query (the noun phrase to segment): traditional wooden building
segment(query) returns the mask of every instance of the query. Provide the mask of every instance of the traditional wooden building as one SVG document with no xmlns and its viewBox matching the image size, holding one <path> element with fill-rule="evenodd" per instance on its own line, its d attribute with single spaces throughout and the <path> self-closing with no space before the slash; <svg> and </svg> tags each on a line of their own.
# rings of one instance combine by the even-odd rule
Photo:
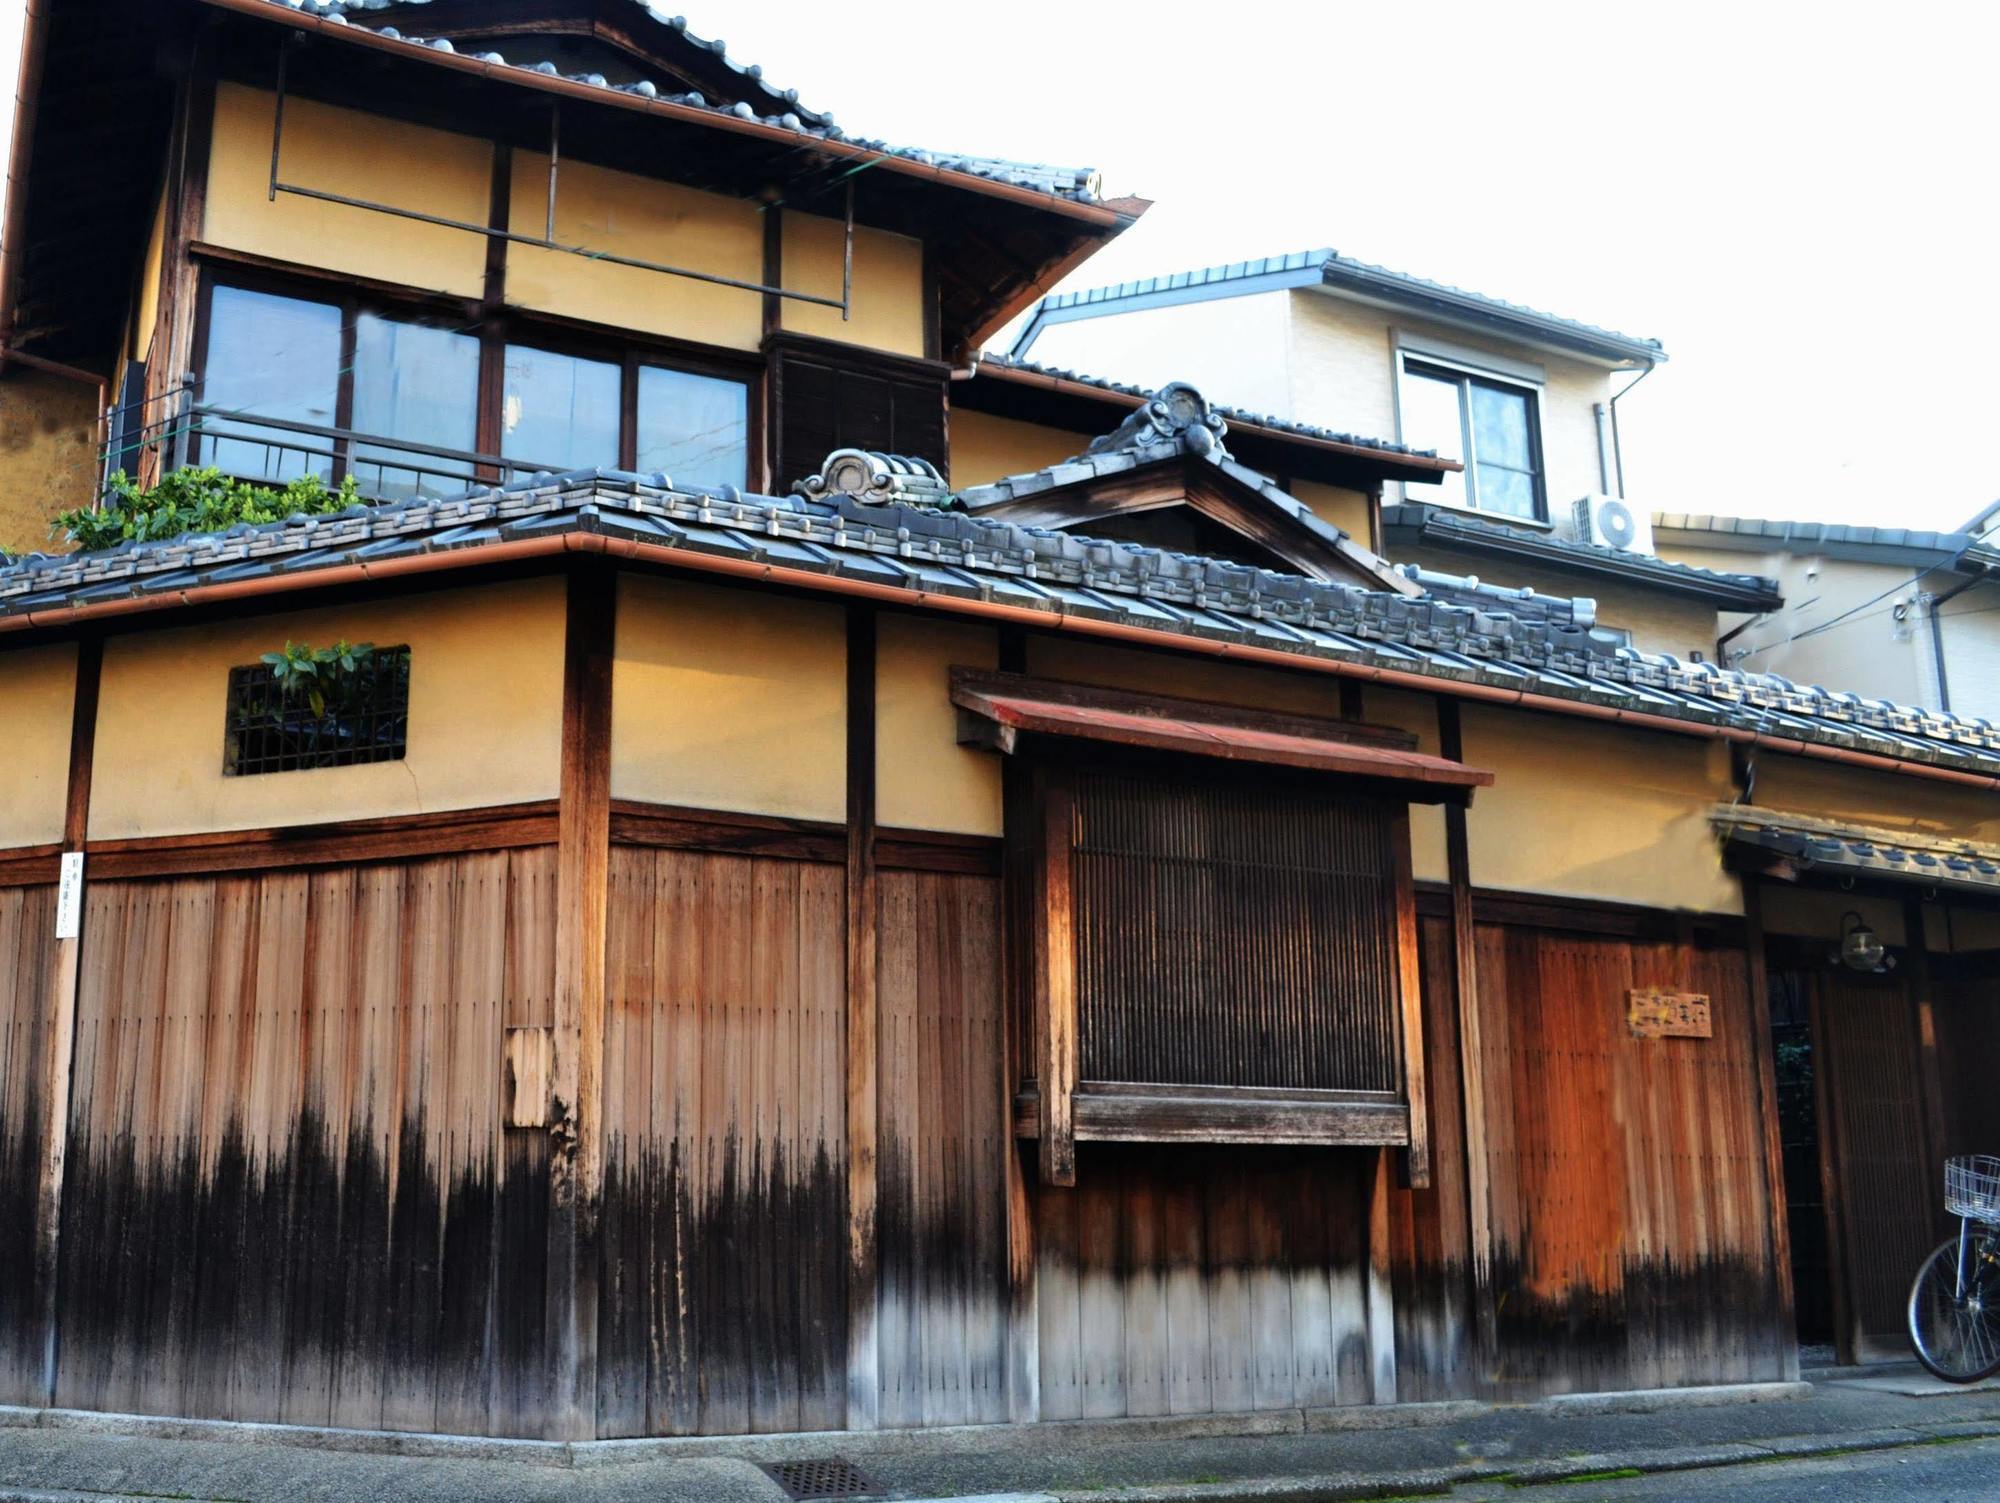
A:
<svg viewBox="0 0 2000 1503">
<path fill-rule="evenodd" d="M 1172 385 L 1061 463 L 975 487 L 943 474 L 948 364 L 1133 214 L 1075 175 L 856 144 L 709 46 L 625 3 L 91 3 L 41 13 L 44 98 L 8 264 L 12 337 L 148 396 L 124 449 L 148 481 L 211 464 L 247 482 L 357 478 L 351 507 L 0 563 L 0 1402 L 379 1429 L 581 1438 L 1203 1414 L 1782 1378 L 1797 1368 L 1781 1076 L 1794 986 L 1832 1063 L 1818 1082 L 1841 1318 L 1865 1348 L 1928 1203 L 1877 1201 L 1992 1125 L 1976 1062 L 1992 1038 L 2000 735 L 1990 726 L 1625 649 L 1592 636 L 1577 601 L 1411 577 L 1246 461 L 1201 393 Z M 128 244 L 134 301 L 111 309 L 60 262 L 84 143 L 79 60 L 106 51 L 104 72 L 175 58 L 157 235 Z M 1409 471 L 1423 457 L 1361 440 L 1341 463 Z M 312 646 L 316 694 L 285 683 Z"/>
</svg>

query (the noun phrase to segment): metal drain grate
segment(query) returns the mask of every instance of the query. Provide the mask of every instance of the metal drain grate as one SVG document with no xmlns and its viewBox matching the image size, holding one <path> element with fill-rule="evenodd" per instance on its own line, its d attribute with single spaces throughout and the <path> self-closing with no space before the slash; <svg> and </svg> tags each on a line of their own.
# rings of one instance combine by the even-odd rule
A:
<svg viewBox="0 0 2000 1503">
<path fill-rule="evenodd" d="M 778 1463 L 764 1464 L 761 1469 L 793 1500 L 854 1499 L 880 1497 L 880 1488 L 853 1463 L 843 1458 L 829 1457 Z"/>
</svg>

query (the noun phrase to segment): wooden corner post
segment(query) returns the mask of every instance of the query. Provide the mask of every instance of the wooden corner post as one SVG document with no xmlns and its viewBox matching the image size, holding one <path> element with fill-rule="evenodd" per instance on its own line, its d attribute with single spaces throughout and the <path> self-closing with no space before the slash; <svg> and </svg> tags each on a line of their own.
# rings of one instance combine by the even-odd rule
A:
<svg viewBox="0 0 2000 1503">
<path fill-rule="evenodd" d="M 878 1301 L 877 1146 L 878 1137 L 877 984 L 879 905 L 876 854 L 876 621 L 872 607 L 854 606 L 847 615 L 846 730 L 847 849 L 846 854 L 846 1110 L 848 1222 L 848 1345 L 847 1428 L 876 1429 L 880 1406 Z"/>
<path fill-rule="evenodd" d="M 1464 805 L 1448 804 L 1444 808 L 1447 867 L 1451 905 L 1453 965 L 1460 1070 L 1473 1304 L 1481 1348 L 1488 1360 L 1497 1360 L 1498 1342 L 1491 1175 L 1487 1144 L 1488 1098 L 1478 972 L 1476 931 L 1469 863 L 1468 812 Z M 1464 761 L 1460 704 L 1442 695 L 1437 700 L 1441 756 L 1454 761 Z"/>
<path fill-rule="evenodd" d="M 62 1193 L 64 1182 L 80 969 L 84 932 L 83 856 L 87 835 L 103 646 L 102 638 L 92 634 L 78 642 L 61 859 L 49 1008 L 41 1058 L 40 1166 L 36 1210 L 33 1281 L 36 1315 L 43 1340 L 44 1384 L 49 1404 L 54 1402 L 58 1355 L 57 1298 Z"/>
<path fill-rule="evenodd" d="M 1037 1085 L 1039 1171 L 1043 1185 L 1072 1188 L 1076 1182 L 1074 1095 L 1078 1070 L 1078 1048 L 1073 876 L 1074 794 L 1067 771 L 1044 764 L 1036 768 L 1033 817 L 1038 835 L 1035 886 L 1032 902 L 1031 961 L 1033 980 L 1033 1048 Z"/>
<path fill-rule="evenodd" d="M 551 1136 L 546 1328 L 552 1368 L 549 1438 L 592 1439 L 596 1426 L 597 1234 L 603 1184 L 603 1103 L 609 865 L 611 694 L 616 608 L 616 573 L 595 559 L 576 561 L 568 574 L 557 860 L 557 910 L 550 1130 Z"/>
<path fill-rule="evenodd" d="M 1408 808 L 1403 805 L 1392 826 L 1393 862 L 1393 922 L 1402 1044 L 1404 1090 L 1409 1113 L 1408 1144 L 1402 1159 L 1401 1178 L 1410 1189 L 1430 1189 L 1432 1175 L 1422 990 L 1421 942 L 1415 904 Z"/>
<path fill-rule="evenodd" d="M 1762 887 L 1759 877 L 1745 873 L 1740 878 L 1745 924 L 1746 983 L 1762 1132 L 1762 1152 L 1769 1216 L 1770 1254 L 1773 1260 L 1773 1285 L 1778 1301 L 1778 1378 L 1796 1382 L 1800 1370 L 1795 1321 L 1795 1301 L 1782 1133 L 1777 1094 L 1767 958 L 1761 912 Z"/>
</svg>

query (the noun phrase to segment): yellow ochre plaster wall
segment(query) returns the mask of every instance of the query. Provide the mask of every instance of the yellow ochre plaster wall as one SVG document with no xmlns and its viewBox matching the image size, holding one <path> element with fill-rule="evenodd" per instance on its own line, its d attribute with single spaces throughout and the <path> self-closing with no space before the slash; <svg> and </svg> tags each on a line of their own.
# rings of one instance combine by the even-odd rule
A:
<svg viewBox="0 0 2000 1503">
<path fill-rule="evenodd" d="M 1932 836 L 2000 842 L 2000 794 L 1909 775 L 1851 767 L 1815 759 L 1760 753 L 1755 762 L 1754 803 L 1761 807 L 1846 823 Z"/>
<path fill-rule="evenodd" d="M 1472 885 L 1709 912 L 1739 912 L 1741 904 L 1736 880 L 1724 870 L 1710 819 L 1712 807 L 1731 794 L 1727 748 L 1720 742 L 1599 725 L 1586 721 L 1469 703 L 1461 711 L 1466 762 L 1495 771 L 1495 784 L 1477 792 L 1467 825 Z"/>
<path fill-rule="evenodd" d="M 680 806 L 829 821 L 845 819 L 845 626 L 841 607 L 746 590 L 627 575 L 620 579 L 613 687 L 611 778 L 613 797 Z"/>
<path fill-rule="evenodd" d="M 1318 482 L 1299 480 L 1288 483 L 1289 493 L 1306 504 L 1319 519 L 1340 528 L 1364 547 L 1370 546 L 1372 517 L 1376 503 L 1364 493 Z"/>
<path fill-rule="evenodd" d="M 483 287 L 486 240 L 478 234 L 286 194 L 270 202 L 268 188 L 275 95 L 228 82 L 218 86 L 203 235 L 207 241 L 283 260 L 474 298 Z M 294 97 L 287 100 L 280 176 L 283 181 L 481 225 L 488 221 L 493 147 L 485 141 Z"/>
<path fill-rule="evenodd" d="M 763 275 L 763 216 L 756 203 L 699 191 L 582 162 L 565 160 L 560 167 L 554 237 L 558 243 L 758 283 Z M 756 350 L 762 335 L 762 297 L 753 292 L 517 244 L 508 248 L 507 299 L 510 304 L 604 324 L 744 350 Z M 509 224 L 514 232 L 540 237 L 547 231 L 547 156 L 517 151 L 513 160 Z"/>
<path fill-rule="evenodd" d="M 882 826 L 996 836 L 1002 834 L 1001 757 L 993 753 L 958 746 L 955 713 L 947 692 L 950 667 L 994 668 L 997 664 L 997 633 L 990 628 L 902 614 L 884 614 L 877 619 L 877 818 Z"/>
<path fill-rule="evenodd" d="M 66 806 L 70 733 L 72 722 L 76 651 L 72 644 L 0 652 L 0 849 L 54 843 L 62 838 Z"/>
<path fill-rule="evenodd" d="M 546 578 L 113 637 L 106 645 L 95 750 L 90 836 L 109 839 L 324 822 L 504 804 L 555 797 L 559 782 L 565 595 L 561 581 Z M 408 644 L 412 650 L 408 750 L 405 759 L 361 766 L 236 777 L 222 775 L 227 672 L 293 640 L 324 646 L 341 637 L 386 646 Z"/>
<path fill-rule="evenodd" d="M 987 484 L 1010 475 L 1029 473 L 1080 454 L 1090 441 L 1089 435 L 991 414 L 954 408 L 950 414 L 949 430 L 951 481 L 956 488 Z"/>
<path fill-rule="evenodd" d="M 48 521 L 56 512 L 90 504 L 97 478 L 98 390 L 93 386 L 16 365 L 0 377 L 0 551 L 19 553 L 53 550 Z"/>
<path fill-rule="evenodd" d="M 788 299 L 780 305 L 783 329 L 914 357 L 924 357 L 926 316 L 923 288 L 923 249 L 920 241 L 878 230 L 857 226 L 854 243 L 851 317 L 843 321 L 840 310 Z M 789 290 L 837 299 L 841 296 L 843 277 L 843 221 L 786 210 L 783 222 L 782 285 Z"/>
</svg>

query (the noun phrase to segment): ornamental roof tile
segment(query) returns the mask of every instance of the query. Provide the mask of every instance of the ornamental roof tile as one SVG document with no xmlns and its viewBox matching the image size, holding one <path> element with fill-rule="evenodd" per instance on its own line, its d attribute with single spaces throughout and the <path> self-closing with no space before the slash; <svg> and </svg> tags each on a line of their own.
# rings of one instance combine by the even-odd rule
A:
<svg viewBox="0 0 2000 1503">
<path fill-rule="evenodd" d="M 2000 890 L 2000 845 L 1931 837 L 1914 832 L 1838 824 L 1813 817 L 1745 805 L 1720 806 L 1711 818 L 1728 842 L 1777 855 L 1802 870 L 1827 871 L 1843 878 L 1862 877 L 1926 887 L 1989 892 Z"/>
</svg>

